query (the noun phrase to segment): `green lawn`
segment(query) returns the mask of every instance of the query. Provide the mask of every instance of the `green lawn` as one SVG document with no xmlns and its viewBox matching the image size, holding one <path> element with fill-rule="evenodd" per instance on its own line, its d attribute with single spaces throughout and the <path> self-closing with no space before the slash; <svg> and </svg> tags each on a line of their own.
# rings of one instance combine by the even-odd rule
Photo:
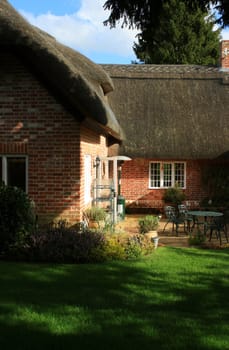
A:
<svg viewBox="0 0 229 350">
<path fill-rule="evenodd" d="M 12 263 L 0 262 L 0 349 L 30 350 L 57 349 L 118 349 L 168 349 L 173 350 L 186 349 L 219 350 L 228 349 L 229 339 L 228 313 L 229 307 L 229 250 L 211 250 L 168 248 L 158 248 L 150 258 L 128 262 L 120 262 L 90 265 L 61 265 Z"/>
</svg>

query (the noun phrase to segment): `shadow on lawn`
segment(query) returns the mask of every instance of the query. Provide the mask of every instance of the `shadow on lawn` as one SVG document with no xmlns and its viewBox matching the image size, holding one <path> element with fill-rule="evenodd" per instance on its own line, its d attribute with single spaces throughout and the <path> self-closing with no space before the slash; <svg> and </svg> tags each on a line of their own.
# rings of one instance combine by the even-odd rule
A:
<svg viewBox="0 0 229 350">
<path fill-rule="evenodd" d="M 226 338 L 228 333 L 227 323 L 228 297 L 228 280 L 222 270 L 227 266 L 223 263 L 228 257 L 228 252 L 204 252 L 193 250 L 171 248 L 159 250 L 153 258 L 142 261 L 93 265 L 60 265 L 14 264 L 0 263 L 0 348 L 5 350 L 12 349 L 20 350 L 31 349 L 149 349 L 173 349 L 179 350 L 188 349 L 215 350 L 227 348 Z M 177 268 L 174 262 L 174 271 L 171 271 L 170 257 L 179 254 L 186 264 Z M 186 263 L 194 256 L 205 266 L 193 266 L 191 274 Z M 166 264 L 161 265 L 161 259 L 168 257 L 169 271 Z M 219 275 L 211 274 L 214 268 L 219 268 Z"/>
</svg>

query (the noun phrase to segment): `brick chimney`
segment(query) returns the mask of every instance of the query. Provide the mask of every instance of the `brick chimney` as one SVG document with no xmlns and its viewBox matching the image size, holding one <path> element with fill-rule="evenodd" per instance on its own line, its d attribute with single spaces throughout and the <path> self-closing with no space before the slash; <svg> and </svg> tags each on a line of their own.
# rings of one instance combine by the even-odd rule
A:
<svg viewBox="0 0 229 350">
<path fill-rule="evenodd" d="M 223 69 L 229 70 L 229 40 L 222 40 L 220 44 L 220 53 L 221 51 L 220 60 L 220 65 L 223 70 L 225 70 Z"/>
</svg>

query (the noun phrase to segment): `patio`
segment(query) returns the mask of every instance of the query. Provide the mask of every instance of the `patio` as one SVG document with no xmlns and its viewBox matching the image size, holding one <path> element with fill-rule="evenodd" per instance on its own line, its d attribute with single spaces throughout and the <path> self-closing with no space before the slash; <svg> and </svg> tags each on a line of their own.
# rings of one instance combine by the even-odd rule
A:
<svg viewBox="0 0 229 350">
<path fill-rule="evenodd" d="M 160 238 L 159 242 L 159 246 L 187 247 L 190 247 L 189 242 L 189 235 L 183 231 L 183 225 L 180 225 L 179 228 L 178 236 L 176 236 L 176 232 L 172 232 L 172 224 L 170 223 L 167 225 L 165 231 L 163 232 L 164 227 L 166 222 L 166 218 L 162 218 L 159 223 L 158 231 L 158 235 Z M 131 234 L 135 234 L 139 233 L 138 228 L 138 222 L 139 218 L 143 217 L 143 214 L 135 214 L 129 215 L 128 213 L 123 221 L 119 221 L 116 226 L 117 231 L 122 230 Z M 208 240 L 208 235 L 206 240 L 204 246 L 211 248 L 216 248 L 220 247 L 220 242 L 217 240 L 214 234 L 210 243 Z M 221 247 L 228 246 L 225 237 L 222 237 L 222 243 Z"/>
</svg>

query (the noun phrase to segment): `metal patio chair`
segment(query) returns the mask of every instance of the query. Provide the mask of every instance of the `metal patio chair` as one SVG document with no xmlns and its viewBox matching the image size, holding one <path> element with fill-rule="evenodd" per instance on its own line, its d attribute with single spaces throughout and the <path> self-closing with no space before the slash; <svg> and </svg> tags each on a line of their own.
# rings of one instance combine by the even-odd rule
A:
<svg viewBox="0 0 229 350">
<path fill-rule="evenodd" d="M 164 209 L 165 215 L 167 220 L 163 229 L 163 233 L 165 230 L 166 226 L 170 223 L 172 223 L 172 232 L 174 232 L 174 228 L 175 228 L 176 234 L 177 236 L 178 234 L 179 225 L 182 224 L 184 225 L 184 232 L 185 230 L 185 222 L 183 218 L 176 215 L 176 211 L 174 207 L 170 206 L 165 206 Z"/>
<path fill-rule="evenodd" d="M 211 240 L 214 232 L 216 236 L 216 238 L 220 240 L 220 246 L 222 243 L 222 238 L 221 234 L 224 234 L 225 237 L 227 242 L 228 242 L 227 225 L 228 224 L 227 219 L 229 219 L 225 216 L 221 216 L 219 217 L 215 217 L 212 222 L 212 223 L 209 224 L 208 227 L 210 230 L 209 242 Z"/>
<path fill-rule="evenodd" d="M 185 223 L 185 232 L 187 228 L 187 232 L 190 233 L 191 229 L 191 223 L 193 226 L 193 218 L 190 214 L 189 216 L 188 210 L 186 205 L 182 204 L 181 204 L 177 206 L 179 207 L 178 208 L 179 216 L 181 219 L 182 217 Z"/>
</svg>

